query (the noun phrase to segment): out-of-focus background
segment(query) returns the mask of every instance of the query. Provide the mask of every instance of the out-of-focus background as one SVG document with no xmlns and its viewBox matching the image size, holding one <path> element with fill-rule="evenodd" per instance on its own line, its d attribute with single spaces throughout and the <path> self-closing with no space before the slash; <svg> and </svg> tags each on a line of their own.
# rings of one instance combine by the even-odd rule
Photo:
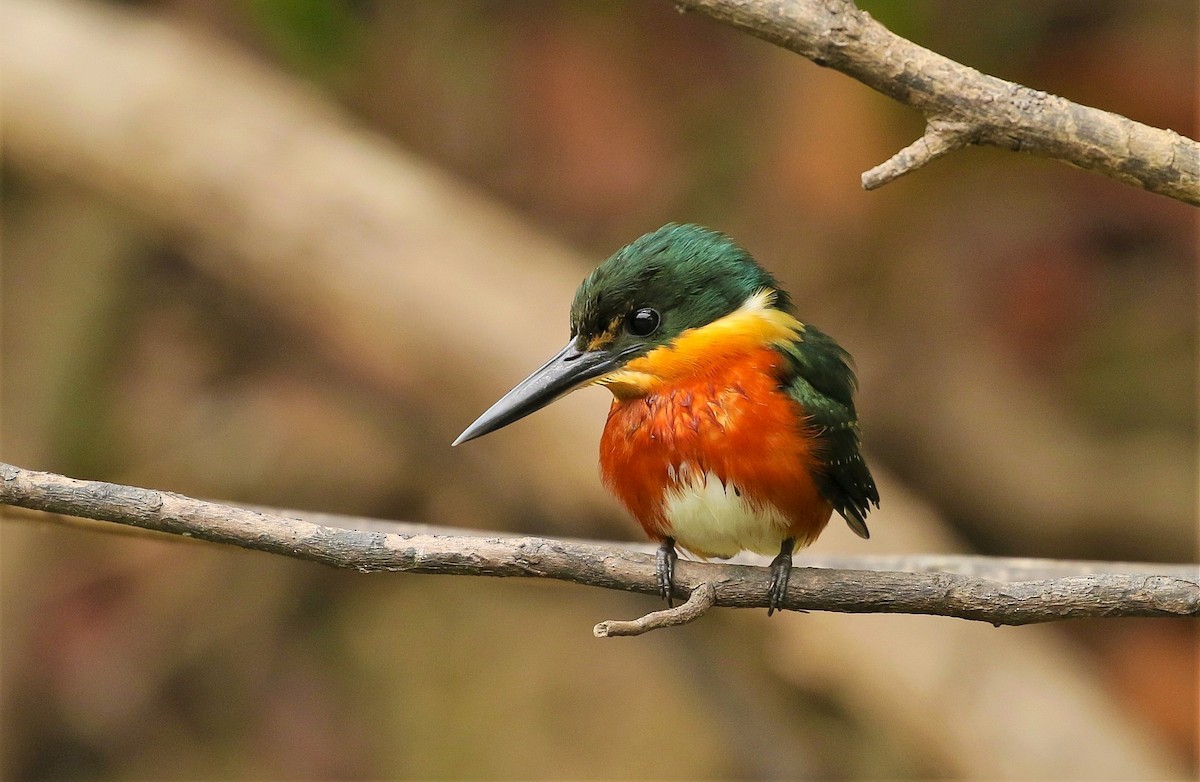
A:
<svg viewBox="0 0 1200 782">
<path fill-rule="evenodd" d="M 4 460 L 26 467 L 219 499 L 526 533 L 637 539 L 637 529 L 600 488 L 594 461 L 607 395 L 588 389 L 505 431 L 452 451 L 447 445 L 479 412 L 564 342 L 570 294 L 585 271 L 624 243 L 668 221 L 699 221 L 734 235 L 788 285 L 804 318 L 839 338 L 858 360 L 865 444 L 884 497 L 866 544 L 835 522 L 813 549 L 823 553 L 949 552 L 1181 562 L 1197 561 L 1197 210 L 1060 164 L 995 150 L 964 150 L 873 193 L 860 190 L 859 176 L 920 134 L 921 117 L 842 75 L 663 2 L 286 0 L 4 1 L 0 3 Z M 1197 623 L 1124 620 L 999 629 L 946 619 L 718 611 L 697 624 L 633 640 L 596 641 L 591 625 L 656 609 L 656 600 L 553 583 L 350 573 L 203 544 L 113 535 L 10 518 L 2 523 L 2 773 L 6 779 L 603 778 L 1194 778 L 1197 771 Z M 970 2 L 862 3 L 895 32 L 986 72 L 1196 138 L 1198 9 L 1192 0 Z"/>
</svg>

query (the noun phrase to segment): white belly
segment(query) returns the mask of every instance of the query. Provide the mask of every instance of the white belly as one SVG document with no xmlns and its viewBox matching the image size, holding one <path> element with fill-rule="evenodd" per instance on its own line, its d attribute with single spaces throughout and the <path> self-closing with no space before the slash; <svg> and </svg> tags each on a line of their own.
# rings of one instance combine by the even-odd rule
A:
<svg viewBox="0 0 1200 782">
<path fill-rule="evenodd" d="M 678 483 L 667 491 L 665 498 L 665 515 L 677 543 L 686 549 L 702 555 L 723 558 L 731 557 L 744 550 L 766 555 L 777 555 L 789 525 L 778 509 L 770 505 L 756 509 L 732 486 L 726 486 L 712 473 L 701 474 L 685 463 L 674 473 Z"/>
</svg>

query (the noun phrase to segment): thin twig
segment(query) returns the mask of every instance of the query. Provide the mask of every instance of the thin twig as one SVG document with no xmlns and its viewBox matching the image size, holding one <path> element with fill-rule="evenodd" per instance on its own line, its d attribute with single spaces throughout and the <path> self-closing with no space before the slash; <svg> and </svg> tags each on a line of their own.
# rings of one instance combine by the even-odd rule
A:
<svg viewBox="0 0 1200 782">
<path fill-rule="evenodd" d="M 654 556 L 614 546 L 535 538 L 509 538 L 419 533 L 403 534 L 330 527 L 303 520 L 193 499 L 173 493 L 77 479 L 0 464 L 0 504 L 97 519 L 283 555 L 362 572 L 392 572 L 550 578 L 612 589 L 655 594 L 658 588 Z M 1130 573 L 1101 573 L 1009 582 L 942 572 L 898 572 L 835 568 L 795 568 L 784 603 L 787 609 L 864 613 L 907 613 L 958 617 L 1008 626 L 1073 618 L 1121 616 L 1200 616 L 1200 572 L 1182 574 L 1151 565 Z M 675 589 L 681 597 L 707 582 L 714 588 L 714 606 L 765 608 L 769 573 L 762 567 L 680 561 L 676 569 Z"/>
<path fill-rule="evenodd" d="M 638 619 L 630 621 L 616 620 L 607 620 L 596 625 L 593 630 L 595 637 L 637 636 L 656 629 L 686 624 L 700 618 L 715 604 L 716 593 L 712 583 L 704 582 L 693 589 L 687 601 L 681 605 L 647 614 Z"/>
<path fill-rule="evenodd" d="M 1195 205 L 1200 205 L 1200 144 L 1173 131 L 1151 127 L 1114 114 L 981 73 L 894 34 L 848 0 L 672 0 L 681 11 L 696 11 L 808 58 L 820 66 L 831 67 L 924 114 L 930 127 L 922 138 L 899 155 L 863 175 L 863 186 L 870 190 L 968 143 L 995 146 L 1051 158 Z M 952 123 L 971 129 L 969 137 L 944 136 L 934 128 L 936 123 Z"/>
<path fill-rule="evenodd" d="M 972 125 L 956 122 L 944 122 L 935 120 L 929 122 L 923 135 L 911 144 L 883 163 L 869 170 L 862 175 L 862 187 L 867 190 L 875 189 L 891 181 L 971 143 L 977 129 Z"/>
</svg>

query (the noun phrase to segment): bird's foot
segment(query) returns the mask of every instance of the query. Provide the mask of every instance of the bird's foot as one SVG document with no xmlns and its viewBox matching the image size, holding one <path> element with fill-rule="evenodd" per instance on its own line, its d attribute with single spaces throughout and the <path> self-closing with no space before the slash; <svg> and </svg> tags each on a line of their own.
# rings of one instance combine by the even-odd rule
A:
<svg viewBox="0 0 1200 782">
<path fill-rule="evenodd" d="M 772 615 L 776 610 L 783 610 L 792 564 L 792 554 L 795 544 L 794 539 L 788 538 L 782 542 L 780 552 L 772 561 L 769 567 L 771 579 L 767 594 L 768 604 L 768 616 Z"/>
<path fill-rule="evenodd" d="M 657 551 L 656 566 L 656 573 L 659 585 L 659 594 L 667 603 L 669 607 L 673 607 L 673 577 L 675 564 L 678 557 L 675 547 L 675 542 L 673 538 L 667 537 L 662 542 Z"/>
</svg>

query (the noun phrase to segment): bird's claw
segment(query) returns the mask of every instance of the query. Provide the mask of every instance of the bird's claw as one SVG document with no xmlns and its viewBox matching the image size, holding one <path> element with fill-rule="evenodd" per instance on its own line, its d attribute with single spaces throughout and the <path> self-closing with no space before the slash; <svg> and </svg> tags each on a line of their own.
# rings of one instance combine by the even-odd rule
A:
<svg viewBox="0 0 1200 782">
<path fill-rule="evenodd" d="M 665 538 L 657 551 L 656 564 L 656 573 L 658 581 L 660 597 L 666 601 L 669 608 L 673 606 L 673 582 L 674 568 L 678 557 L 675 547 L 675 541 L 671 538 Z"/>
<path fill-rule="evenodd" d="M 771 578 L 767 594 L 768 610 L 768 617 L 778 610 L 782 611 L 785 606 L 786 595 L 792 567 L 792 551 L 794 547 L 794 540 L 790 538 L 783 541 L 780 552 L 772 561 L 769 566 Z"/>
</svg>

